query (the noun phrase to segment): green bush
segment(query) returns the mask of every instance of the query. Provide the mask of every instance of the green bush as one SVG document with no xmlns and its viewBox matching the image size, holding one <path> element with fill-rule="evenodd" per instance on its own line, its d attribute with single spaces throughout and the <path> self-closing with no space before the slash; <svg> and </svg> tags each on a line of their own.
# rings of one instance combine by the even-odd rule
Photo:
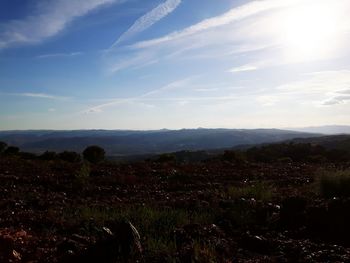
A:
<svg viewBox="0 0 350 263">
<path fill-rule="evenodd" d="M 319 184 L 319 193 L 323 196 L 327 198 L 338 197 L 350 197 L 350 170 L 348 169 L 349 170 L 331 171 L 322 172 L 318 182 Z"/>
<path fill-rule="evenodd" d="M 90 146 L 86 148 L 83 152 L 83 155 L 84 159 L 92 163 L 97 163 L 103 161 L 105 158 L 105 151 L 103 148 L 93 145 L 95 146 Z"/>
<path fill-rule="evenodd" d="M 80 154 L 72 151 L 66 151 L 59 153 L 58 157 L 61 159 L 61 160 L 74 163 L 75 162 L 79 162 L 81 161 L 81 157 Z"/>
</svg>

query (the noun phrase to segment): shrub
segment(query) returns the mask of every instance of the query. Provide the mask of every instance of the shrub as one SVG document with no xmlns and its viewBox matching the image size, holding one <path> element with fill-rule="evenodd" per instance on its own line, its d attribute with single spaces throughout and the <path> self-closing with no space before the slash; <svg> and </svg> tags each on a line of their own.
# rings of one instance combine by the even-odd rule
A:
<svg viewBox="0 0 350 263">
<path fill-rule="evenodd" d="M 176 156 L 174 154 L 164 153 L 166 154 L 162 154 L 158 156 L 157 161 L 158 162 L 164 163 L 167 162 L 176 162 Z"/>
<path fill-rule="evenodd" d="M 37 158 L 37 155 L 33 153 L 27 152 L 20 152 L 20 156 L 22 159 L 29 160 L 33 160 Z"/>
<path fill-rule="evenodd" d="M 9 148 L 8 146 L 4 152 L 4 154 L 9 155 L 17 155 L 19 152 L 19 148 L 14 146 L 9 146 Z"/>
<path fill-rule="evenodd" d="M 74 163 L 75 162 L 79 162 L 81 161 L 81 157 L 80 154 L 79 154 L 75 152 L 69 151 L 65 151 L 60 153 L 59 154 L 58 156 L 61 160 Z"/>
<path fill-rule="evenodd" d="M 350 156 L 349 152 L 343 149 L 331 149 L 327 151 L 326 154 L 327 159 L 333 162 L 343 162 L 348 161 L 350 160 Z"/>
<path fill-rule="evenodd" d="M 4 142 L 0 141 L 0 153 L 3 153 L 6 149 L 7 148 L 7 144 Z"/>
<path fill-rule="evenodd" d="M 337 197 L 350 197 L 350 170 L 343 170 L 339 171 L 327 171 L 322 173 L 319 179 L 319 193 L 323 196 L 328 198 Z"/>
<path fill-rule="evenodd" d="M 330 160 L 329 157 L 336 157 L 337 160 L 342 161 L 346 160 L 346 156 L 344 151 L 337 151 L 331 154 L 327 153 L 326 149 L 320 146 L 307 143 L 281 143 L 279 144 L 273 144 L 267 145 L 260 147 L 255 147 L 251 148 L 246 151 L 248 159 L 252 161 L 263 162 L 273 162 L 282 158 L 289 158 L 293 161 L 298 162 L 302 162 L 309 161 L 316 162 L 323 161 L 319 158 L 322 156 Z"/>
<path fill-rule="evenodd" d="M 57 159 L 57 154 L 54 152 L 48 151 L 46 151 L 38 157 L 42 160 L 44 160 L 48 161 L 55 160 Z"/>
<path fill-rule="evenodd" d="M 223 155 L 222 158 L 223 160 L 236 163 L 237 164 L 242 164 L 247 162 L 247 159 L 244 153 L 239 151 L 226 150 Z"/>
<path fill-rule="evenodd" d="M 83 151 L 83 155 L 84 159 L 92 163 L 97 163 L 103 161 L 105 158 L 105 150 L 102 148 L 98 146 L 89 146 Z"/>
</svg>

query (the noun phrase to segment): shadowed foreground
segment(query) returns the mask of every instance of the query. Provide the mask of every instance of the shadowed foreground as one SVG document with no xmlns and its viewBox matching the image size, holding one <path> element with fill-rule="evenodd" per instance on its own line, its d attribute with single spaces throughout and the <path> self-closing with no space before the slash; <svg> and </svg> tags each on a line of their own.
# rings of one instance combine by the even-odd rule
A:
<svg viewBox="0 0 350 263">
<path fill-rule="evenodd" d="M 52 161 L 24 159 L 17 156 L 3 156 L 0 160 L 0 258 L 1 262 L 298 262 L 345 262 L 350 260 L 350 202 L 348 198 L 350 191 L 350 164 L 345 162 L 307 162 L 293 162 L 287 159 L 269 163 L 246 162 L 241 160 L 220 158 L 194 163 L 178 163 L 172 160 L 150 161 L 127 164 L 119 164 L 104 162 L 98 164 L 72 163 L 59 160 Z"/>
</svg>

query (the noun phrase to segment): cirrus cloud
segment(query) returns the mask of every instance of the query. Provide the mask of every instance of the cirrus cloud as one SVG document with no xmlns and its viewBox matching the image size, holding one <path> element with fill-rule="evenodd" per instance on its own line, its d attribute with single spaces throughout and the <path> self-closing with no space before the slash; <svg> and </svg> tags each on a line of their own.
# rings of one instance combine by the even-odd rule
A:
<svg viewBox="0 0 350 263">
<path fill-rule="evenodd" d="M 121 35 L 118 39 L 111 47 L 112 48 L 122 42 L 143 31 L 147 29 L 169 14 L 173 12 L 181 3 L 181 0 L 167 0 L 167 1 L 159 5 L 135 21 L 135 23 L 125 32 Z"/>
<path fill-rule="evenodd" d="M 23 19 L 10 21 L 4 24 L 0 24 L 0 49 L 8 48 L 20 44 L 25 44 L 38 43 L 61 32 L 70 22 L 77 18 L 85 15 L 95 9 L 104 5 L 118 2 L 118 0 L 83 0 L 85 1 L 77 0 L 50 0 L 46 1 L 41 1 L 37 6 L 35 13 Z"/>
</svg>

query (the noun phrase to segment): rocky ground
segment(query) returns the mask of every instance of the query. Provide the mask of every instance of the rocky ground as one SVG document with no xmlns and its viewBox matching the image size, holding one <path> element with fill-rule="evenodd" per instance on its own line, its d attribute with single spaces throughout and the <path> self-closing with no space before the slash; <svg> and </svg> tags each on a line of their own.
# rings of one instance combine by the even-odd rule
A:
<svg viewBox="0 0 350 263">
<path fill-rule="evenodd" d="M 0 262 L 350 262 L 350 199 L 342 195 L 325 194 L 321 189 L 320 174 L 349 170 L 350 164 L 325 163 L 321 164 L 303 163 L 239 163 L 215 160 L 192 164 L 181 164 L 151 161 L 126 164 L 103 163 L 96 165 L 58 161 L 26 160 L 15 157 L 0 157 Z"/>
</svg>

